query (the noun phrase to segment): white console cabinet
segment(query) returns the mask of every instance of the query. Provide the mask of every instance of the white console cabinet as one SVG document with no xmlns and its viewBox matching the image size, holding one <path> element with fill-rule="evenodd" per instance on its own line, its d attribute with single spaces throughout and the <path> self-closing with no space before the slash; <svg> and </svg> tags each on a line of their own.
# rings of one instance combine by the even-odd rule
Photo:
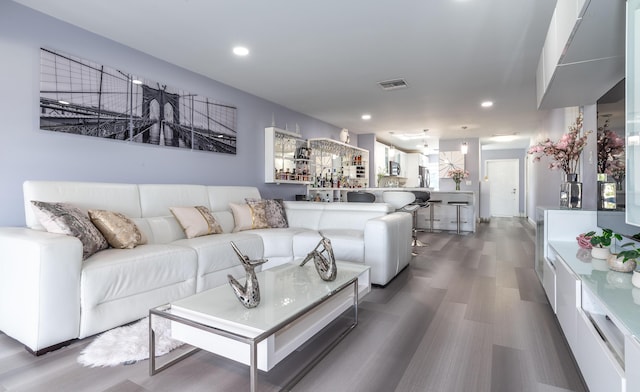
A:
<svg viewBox="0 0 640 392">
<path fill-rule="evenodd" d="M 640 363 L 633 355 L 635 350 L 639 358 L 638 346 L 631 346 L 634 329 L 640 332 L 640 305 L 633 303 L 632 292 L 631 275 L 604 269 L 602 261 L 589 258 L 580 253 L 576 241 L 549 241 L 550 251 L 556 254 L 556 286 L 557 318 L 577 364 L 588 387 L 591 392 L 631 392 L 640 390 L 627 388 L 627 375 L 640 367 Z M 579 260 L 576 255 L 581 255 Z"/>
<path fill-rule="evenodd" d="M 555 302 L 557 319 L 590 392 L 640 392 L 640 339 L 640 290 L 631 285 L 631 274 L 615 272 L 608 269 L 604 260 L 592 259 L 589 251 L 580 249 L 575 238 L 580 234 L 597 228 L 596 212 L 539 208 L 536 215 L 537 230 L 536 247 L 536 271 L 552 306 Z"/>
</svg>

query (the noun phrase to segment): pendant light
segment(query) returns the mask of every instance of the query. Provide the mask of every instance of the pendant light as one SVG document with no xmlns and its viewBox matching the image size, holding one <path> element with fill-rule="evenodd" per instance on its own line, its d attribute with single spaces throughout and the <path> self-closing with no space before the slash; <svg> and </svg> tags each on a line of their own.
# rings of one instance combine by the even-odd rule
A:
<svg viewBox="0 0 640 392">
<path fill-rule="evenodd" d="M 466 155 L 468 152 L 468 145 L 466 141 L 466 140 L 463 139 L 463 141 L 460 146 L 460 150 L 463 155 Z M 468 126 L 463 126 L 461 130 L 466 131 L 467 127 Z"/>
</svg>

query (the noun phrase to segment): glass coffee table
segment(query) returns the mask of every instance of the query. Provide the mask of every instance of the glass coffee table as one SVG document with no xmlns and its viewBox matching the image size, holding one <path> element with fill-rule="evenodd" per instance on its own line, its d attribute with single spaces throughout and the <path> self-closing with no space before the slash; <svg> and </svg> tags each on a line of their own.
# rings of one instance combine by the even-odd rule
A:
<svg viewBox="0 0 640 392">
<path fill-rule="evenodd" d="M 287 387 L 293 386 L 358 324 L 358 300 L 371 291 L 369 266 L 346 262 L 337 262 L 338 272 L 336 279 L 331 282 L 322 281 L 311 262 L 301 267 L 294 263 L 282 265 L 257 273 L 260 286 L 261 302 L 256 308 L 247 309 L 236 298 L 230 286 L 226 284 L 150 310 L 149 324 L 150 350 L 150 374 L 154 375 L 199 350 L 203 349 L 250 366 L 251 392 L 257 391 L 258 369 L 268 371 L 288 355 L 347 310 L 353 307 L 353 322 L 315 358 L 290 381 Z M 171 333 L 173 338 L 194 346 L 194 349 L 156 368 L 155 335 L 151 321 L 152 317 L 161 317 L 171 320 Z"/>
</svg>

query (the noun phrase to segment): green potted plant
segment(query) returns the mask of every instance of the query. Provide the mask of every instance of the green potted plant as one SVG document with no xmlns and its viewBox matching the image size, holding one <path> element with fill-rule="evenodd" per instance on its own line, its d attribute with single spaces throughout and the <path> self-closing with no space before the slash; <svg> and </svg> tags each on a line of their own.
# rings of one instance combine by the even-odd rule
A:
<svg viewBox="0 0 640 392">
<path fill-rule="evenodd" d="M 603 228 L 602 233 L 598 236 L 594 230 L 584 234 L 585 237 L 590 237 L 590 242 L 592 246 L 591 253 L 591 257 L 599 259 L 607 259 L 610 254 L 610 248 L 612 239 L 622 240 L 621 234 L 614 233 L 611 229 Z"/>
</svg>

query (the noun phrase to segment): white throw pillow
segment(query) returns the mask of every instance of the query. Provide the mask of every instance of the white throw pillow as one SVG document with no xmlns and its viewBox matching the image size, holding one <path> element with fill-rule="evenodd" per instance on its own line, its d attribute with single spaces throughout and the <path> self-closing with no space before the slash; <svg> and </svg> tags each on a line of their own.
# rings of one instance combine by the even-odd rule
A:
<svg viewBox="0 0 640 392">
<path fill-rule="evenodd" d="M 241 204 L 229 203 L 234 217 L 235 225 L 233 232 L 255 229 L 269 228 L 267 221 L 265 207 L 264 203 L 256 203 L 252 205 L 246 204 Z"/>
<path fill-rule="evenodd" d="M 211 214 L 208 208 L 204 206 L 197 206 L 193 207 L 171 207 L 170 211 L 176 218 L 183 229 L 187 238 L 192 238 L 214 234 L 219 234 L 223 232 L 221 226 Z"/>
</svg>

